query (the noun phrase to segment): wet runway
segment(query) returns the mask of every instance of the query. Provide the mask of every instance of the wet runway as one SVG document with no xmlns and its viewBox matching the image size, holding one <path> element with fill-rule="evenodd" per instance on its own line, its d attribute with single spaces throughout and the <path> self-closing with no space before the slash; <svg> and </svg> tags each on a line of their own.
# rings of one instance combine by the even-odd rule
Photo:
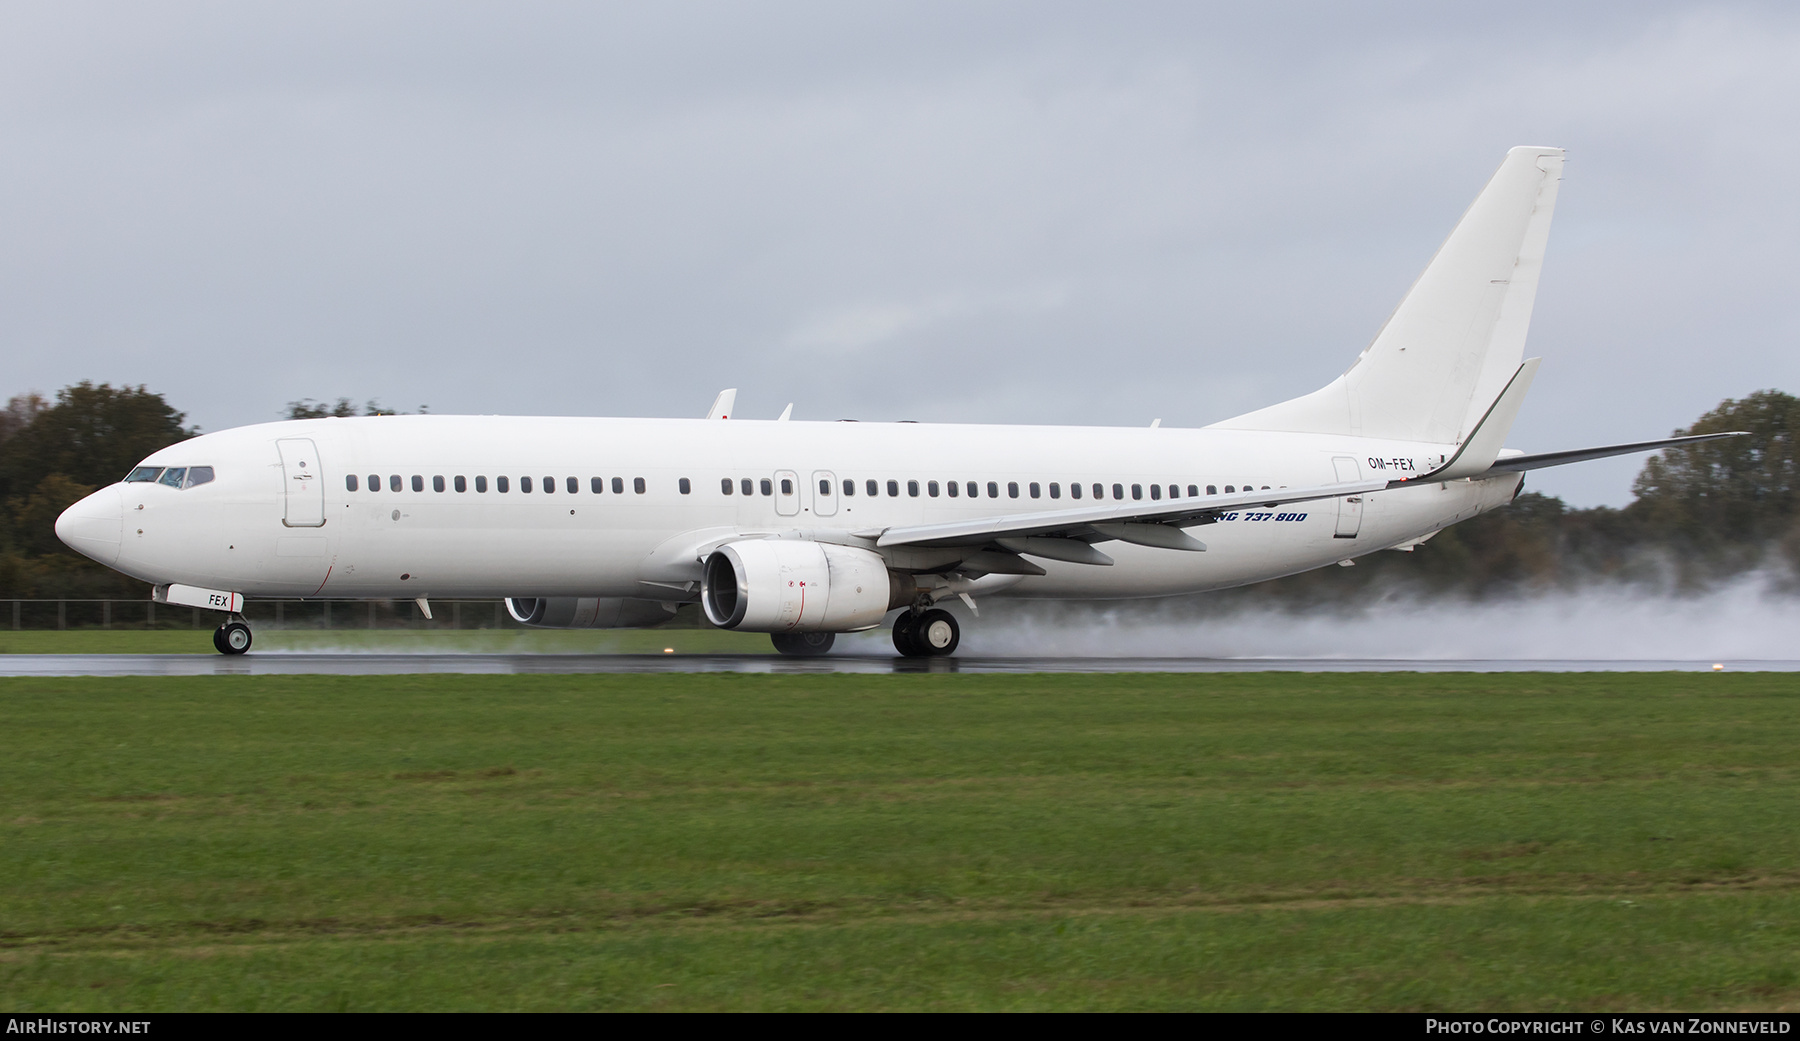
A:
<svg viewBox="0 0 1800 1041">
<path fill-rule="evenodd" d="M 1715 662 L 1684 660 L 1520 660 L 1126 657 L 1002 657 L 972 656 L 943 659 L 909 659 L 886 656 L 833 655 L 808 659 L 763 655 L 707 655 L 254 652 L 240 657 L 205 654 L 0 655 L 0 676 L 153 676 L 487 674 L 743 673 L 754 674 L 1069 673 L 1171 672 L 1192 673 L 1277 671 L 1314 672 L 1712 671 Z M 1721 661 L 1727 671 L 1800 671 L 1800 661 L 1788 660 Z"/>
</svg>

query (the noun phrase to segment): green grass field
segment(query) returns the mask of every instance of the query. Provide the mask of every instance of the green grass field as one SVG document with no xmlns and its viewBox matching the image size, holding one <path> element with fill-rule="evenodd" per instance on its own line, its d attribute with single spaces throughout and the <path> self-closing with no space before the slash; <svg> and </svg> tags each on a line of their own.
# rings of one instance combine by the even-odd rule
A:
<svg viewBox="0 0 1800 1041">
<path fill-rule="evenodd" d="M 313 1009 L 1793 1009 L 1800 1004 L 1800 677 L 1780 674 L 1240 674 L 1073 676 L 517 676 L 0 680 L 0 1004 L 16 1010 Z"/>
</svg>

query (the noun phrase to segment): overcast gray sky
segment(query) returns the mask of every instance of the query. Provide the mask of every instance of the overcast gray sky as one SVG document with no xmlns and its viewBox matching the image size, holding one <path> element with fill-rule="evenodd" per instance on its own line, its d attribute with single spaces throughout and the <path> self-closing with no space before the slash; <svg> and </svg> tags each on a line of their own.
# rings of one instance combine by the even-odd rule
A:
<svg viewBox="0 0 1800 1041">
<path fill-rule="evenodd" d="M 287 400 L 347 396 L 437 412 L 699 416 L 720 387 L 740 386 L 740 415 L 772 417 L 791 400 L 799 417 L 1198 426 L 1324 385 L 1365 345 L 1511 144 L 1559 144 L 1571 152 L 1528 352 L 1547 359 L 1509 443 L 1530 452 L 1663 435 L 1725 398 L 1768 387 L 1799 391 L 1800 15 L 1792 5 L 1611 4 L 787 3 L 57 3 L 0 3 L 0 395 L 88 380 L 148 384 L 208 430 L 277 418 Z M 1627 502 L 1637 458 L 1533 474 L 1531 485 L 1582 505 Z"/>
</svg>

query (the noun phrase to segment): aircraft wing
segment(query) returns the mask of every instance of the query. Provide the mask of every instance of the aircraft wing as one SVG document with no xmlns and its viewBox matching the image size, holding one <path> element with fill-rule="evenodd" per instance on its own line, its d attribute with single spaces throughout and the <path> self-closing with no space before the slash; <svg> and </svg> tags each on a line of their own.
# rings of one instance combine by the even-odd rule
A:
<svg viewBox="0 0 1800 1041">
<path fill-rule="evenodd" d="M 1525 471 L 1620 455 L 1654 450 L 1739 436 L 1747 436 L 1748 432 L 1740 431 L 1686 436 L 1634 443 L 1575 450 L 1500 458 L 1481 475 Z"/>
<path fill-rule="evenodd" d="M 1165 548 L 1200 550 L 1206 548 L 1180 531 L 1180 527 L 1211 523 L 1219 513 L 1245 508 L 1270 507 L 1379 491 L 1395 483 L 1384 479 L 1293 489 L 1276 489 L 1161 501 L 1139 501 L 1044 512 L 1021 513 L 934 524 L 887 528 L 877 534 L 878 547 L 908 546 L 938 547 L 983 545 L 1001 539 L 1071 539 L 1089 543 L 1114 539 Z M 858 532 L 874 538 L 877 532 Z"/>
</svg>

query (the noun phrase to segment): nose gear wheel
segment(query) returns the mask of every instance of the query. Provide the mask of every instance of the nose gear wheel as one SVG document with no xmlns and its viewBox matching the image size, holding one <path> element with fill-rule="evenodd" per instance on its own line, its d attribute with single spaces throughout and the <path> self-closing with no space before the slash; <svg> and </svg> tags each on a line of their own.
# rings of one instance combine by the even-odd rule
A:
<svg viewBox="0 0 1800 1041">
<path fill-rule="evenodd" d="M 244 622 L 230 621 L 216 629 L 213 635 L 213 642 L 219 653 L 227 655 L 239 655 L 248 651 L 252 643 L 252 634 L 250 628 Z"/>
</svg>

